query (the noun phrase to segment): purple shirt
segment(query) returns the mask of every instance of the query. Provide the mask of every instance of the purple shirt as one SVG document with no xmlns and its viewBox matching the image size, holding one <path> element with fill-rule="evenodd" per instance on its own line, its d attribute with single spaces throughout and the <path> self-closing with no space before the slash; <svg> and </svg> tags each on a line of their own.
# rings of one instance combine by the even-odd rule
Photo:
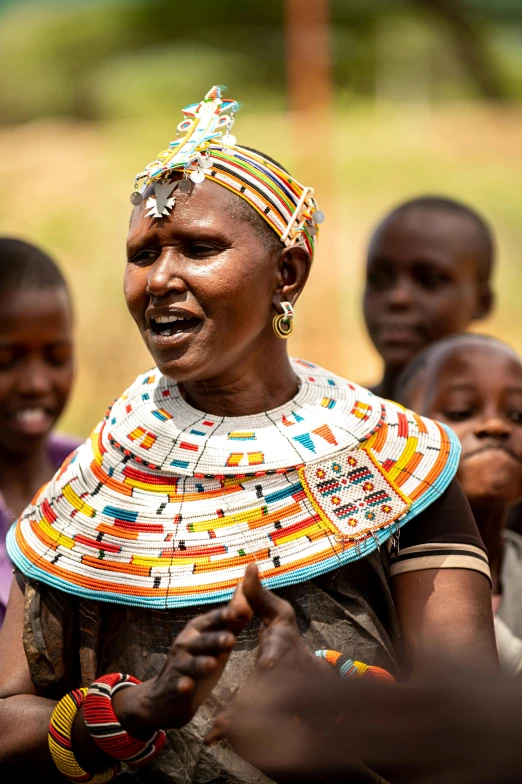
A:
<svg viewBox="0 0 522 784">
<path fill-rule="evenodd" d="M 12 570 L 12 564 L 7 554 L 6 545 L 6 535 L 15 518 L 8 509 L 0 492 L 0 625 L 1 627 L 5 614 L 13 575 Z M 53 433 L 49 436 L 48 447 L 48 455 L 57 470 L 69 455 L 81 443 L 78 439 Z"/>
</svg>

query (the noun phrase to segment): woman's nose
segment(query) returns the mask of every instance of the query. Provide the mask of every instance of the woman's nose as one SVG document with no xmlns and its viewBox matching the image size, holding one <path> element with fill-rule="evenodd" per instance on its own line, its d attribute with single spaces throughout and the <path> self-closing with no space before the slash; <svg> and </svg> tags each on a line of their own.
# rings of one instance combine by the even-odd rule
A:
<svg viewBox="0 0 522 784">
<path fill-rule="evenodd" d="M 147 294 L 152 297 L 162 297 L 172 291 L 179 292 L 183 292 L 187 290 L 187 286 L 183 277 L 183 265 L 180 254 L 171 249 L 164 253 L 150 266 L 147 287 Z"/>
</svg>

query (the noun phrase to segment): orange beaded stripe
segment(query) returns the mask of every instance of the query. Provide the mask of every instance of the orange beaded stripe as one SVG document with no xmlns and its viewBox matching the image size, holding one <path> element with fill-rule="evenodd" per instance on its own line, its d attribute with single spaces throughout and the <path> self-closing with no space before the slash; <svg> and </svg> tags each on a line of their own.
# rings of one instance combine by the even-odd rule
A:
<svg viewBox="0 0 522 784">
<path fill-rule="evenodd" d="M 285 406 L 255 416 L 225 419 L 197 411 L 187 404 L 179 387 L 155 370 L 141 376 L 109 410 L 105 419 L 36 498 L 7 536 L 10 557 L 25 574 L 73 594 L 113 602 L 165 608 L 226 600 L 250 563 L 256 562 L 265 585 L 274 588 L 304 581 L 369 554 L 442 493 L 455 473 L 460 449 L 455 437 L 441 425 L 420 417 L 308 362 L 293 360 L 300 384 L 299 394 Z"/>
</svg>

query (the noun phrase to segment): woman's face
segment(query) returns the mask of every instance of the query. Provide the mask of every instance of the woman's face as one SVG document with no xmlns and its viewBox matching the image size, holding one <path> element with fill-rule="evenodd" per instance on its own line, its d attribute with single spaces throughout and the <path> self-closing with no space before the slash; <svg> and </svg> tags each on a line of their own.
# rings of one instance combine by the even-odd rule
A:
<svg viewBox="0 0 522 784">
<path fill-rule="evenodd" d="M 207 180 L 193 187 L 191 195 L 175 191 L 176 203 L 172 213 L 163 219 L 147 217 L 145 203 L 133 211 L 127 244 L 127 261 L 124 283 L 126 303 L 152 356 L 163 374 L 179 381 L 200 381 L 214 378 L 240 364 L 245 356 L 254 356 L 270 341 L 278 340 L 271 329 L 272 305 L 280 277 L 279 250 L 269 250 L 253 226 L 241 218 L 234 206 L 235 196 L 221 186 Z"/>
</svg>

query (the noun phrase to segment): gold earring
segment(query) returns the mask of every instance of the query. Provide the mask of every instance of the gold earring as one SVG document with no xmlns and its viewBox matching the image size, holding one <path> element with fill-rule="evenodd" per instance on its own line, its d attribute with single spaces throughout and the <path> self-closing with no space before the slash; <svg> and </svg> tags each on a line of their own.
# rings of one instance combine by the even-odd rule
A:
<svg viewBox="0 0 522 784">
<path fill-rule="evenodd" d="M 292 334 L 294 326 L 293 320 L 294 318 L 294 309 L 290 302 L 282 302 L 281 306 L 283 309 L 283 313 L 276 315 L 273 320 L 273 329 L 275 333 L 279 338 L 286 339 Z"/>
</svg>

